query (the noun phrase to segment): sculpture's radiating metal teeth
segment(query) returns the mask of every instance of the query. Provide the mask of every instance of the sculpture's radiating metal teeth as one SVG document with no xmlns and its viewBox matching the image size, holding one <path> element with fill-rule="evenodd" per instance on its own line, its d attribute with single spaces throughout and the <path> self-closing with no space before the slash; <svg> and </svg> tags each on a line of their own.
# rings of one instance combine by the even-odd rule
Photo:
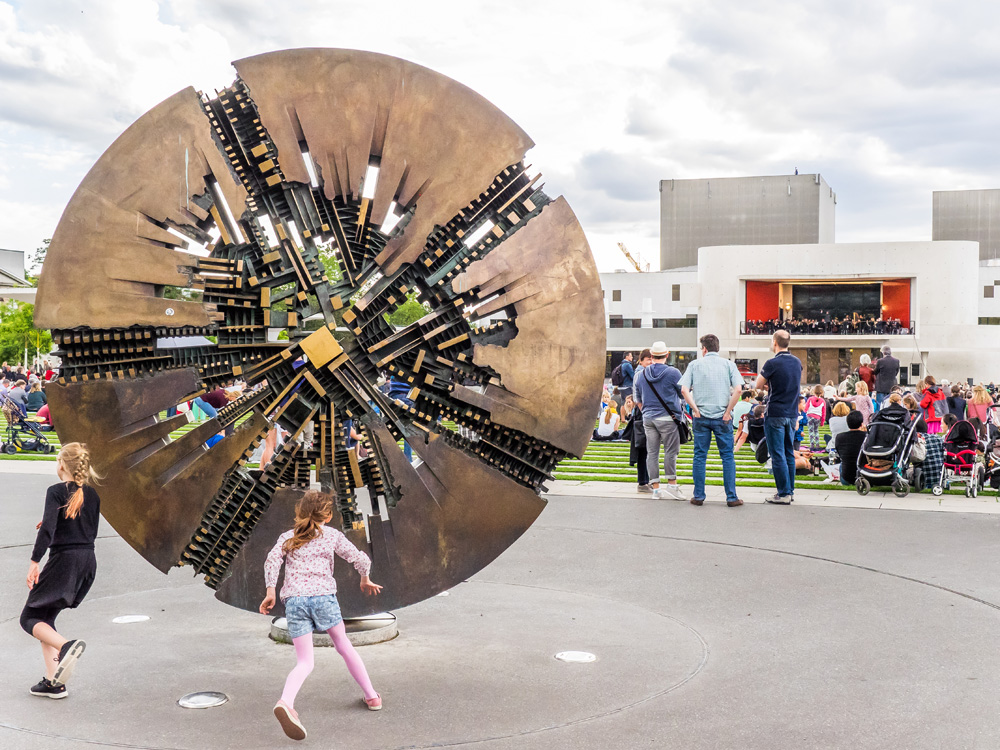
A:
<svg viewBox="0 0 1000 750">
<path fill-rule="evenodd" d="M 52 329 L 63 362 L 60 379 L 48 392 L 60 439 L 88 442 L 105 481 L 101 491 L 105 516 L 130 544 L 159 569 L 189 565 L 228 603 L 254 611 L 263 594 L 262 560 L 280 532 L 291 527 L 295 501 L 314 480 L 336 497 L 339 525 L 375 562 L 373 577 L 386 587 L 378 600 L 365 600 L 354 585 L 340 586 L 344 613 L 354 615 L 411 604 L 454 585 L 483 568 L 524 532 L 545 505 L 538 492 L 567 453 L 582 454 L 593 426 L 604 369 L 604 313 L 598 275 L 582 230 L 564 199 L 550 200 L 523 161 L 531 139 L 485 99 L 450 79 L 397 58 L 355 51 L 310 49 L 272 53 L 236 62 L 238 80 L 212 97 L 182 90 L 139 119 L 102 156 L 73 196 L 53 237 L 38 294 L 36 322 Z M 237 379 L 255 388 L 182 436 L 188 415 L 164 416 L 164 410 Z M 247 463 L 274 424 L 289 434 L 263 471 Z M 412 298 L 424 305 L 427 315 L 399 329 L 387 319 Z M 384 373 L 403 384 L 392 398 L 375 386 Z M 423 462 L 417 469 L 404 458 L 398 441 L 406 440 Z M 348 583 L 355 571 L 342 565 L 337 575 Z M 208 449 L 204 442 L 220 431 L 227 436 Z"/>
</svg>

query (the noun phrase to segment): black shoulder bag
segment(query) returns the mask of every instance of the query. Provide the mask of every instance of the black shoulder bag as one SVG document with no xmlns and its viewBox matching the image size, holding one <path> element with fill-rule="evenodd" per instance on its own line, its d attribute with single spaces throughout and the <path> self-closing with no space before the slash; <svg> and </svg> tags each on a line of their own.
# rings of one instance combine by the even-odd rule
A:
<svg viewBox="0 0 1000 750">
<path fill-rule="evenodd" d="M 678 416 L 667 404 L 655 389 L 652 384 L 649 384 L 650 389 L 664 408 L 668 414 L 674 421 L 677 426 L 678 435 L 680 444 L 688 443 L 691 439 L 691 432 L 690 425 L 685 415 Z"/>
</svg>

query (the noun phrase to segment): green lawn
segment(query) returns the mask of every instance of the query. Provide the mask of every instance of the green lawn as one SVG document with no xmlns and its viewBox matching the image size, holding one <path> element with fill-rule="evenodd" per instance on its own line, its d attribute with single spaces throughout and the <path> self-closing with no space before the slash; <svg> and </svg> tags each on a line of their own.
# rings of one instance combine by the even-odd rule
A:
<svg viewBox="0 0 1000 750">
<path fill-rule="evenodd" d="M 625 443 L 591 442 L 582 459 L 566 458 L 556 468 L 553 478 L 561 480 L 613 482 L 635 484 L 637 480 L 635 467 L 629 465 L 629 445 Z M 773 486 L 773 479 L 763 466 L 757 463 L 748 444 L 736 456 L 737 482 L 739 486 Z M 55 460 L 55 454 L 61 446 L 56 432 L 49 432 L 45 434 L 56 450 L 50 455 L 35 453 L 1 454 L 0 460 Z M 818 476 L 796 476 L 796 487 L 854 491 L 853 487 L 824 483 L 825 474 Z M 722 466 L 714 447 L 709 452 L 706 470 L 706 484 L 722 486 Z M 682 482 L 690 480 L 693 449 L 691 443 L 681 446 L 677 462 L 677 470 Z M 199 424 L 192 421 L 171 434 L 175 440 Z M 0 412 L 0 427 L 6 437 L 6 423 Z M 445 421 L 444 426 L 454 430 L 454 424 Z M 825 426 L 821 431 L 822 436 L 830 433 Z M 952 490 L 960 494 L 963 490 Z"/>
</svg>

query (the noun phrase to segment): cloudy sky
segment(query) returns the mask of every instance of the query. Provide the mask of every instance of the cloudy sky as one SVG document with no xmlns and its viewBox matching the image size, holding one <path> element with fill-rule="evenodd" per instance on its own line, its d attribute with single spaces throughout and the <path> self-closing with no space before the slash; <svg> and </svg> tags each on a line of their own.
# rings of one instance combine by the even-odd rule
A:
<svg viewBox="0 0 1000 750">
<path fill-rule="evenodd" d="M 350 47 L 391 54 L 428 66 L 476 89 L 519 123 L 538 144 L 528 157 L 545 175 L 547 193 L 567 196 L 587 233 L 602 271 L 625 266 L 615 243 L 621 241 L 658 268 L 658 182 L 662 179 L 820 172 L 837 193 L 837 241 L 930 240 L 932 190 L 999 187 L 1000 4 L 928 2 L 720 0 L 504 3 L 497 2 L 282 0 L 0 0 L 0 247 L 31 251 L 52 234 L 63 208 L 86 171 L 114 139 L 143 112 L 188 84 L 207 92 L 233 81 L 232 60 L 272 50 L 306 46 Z"/>
</svg>

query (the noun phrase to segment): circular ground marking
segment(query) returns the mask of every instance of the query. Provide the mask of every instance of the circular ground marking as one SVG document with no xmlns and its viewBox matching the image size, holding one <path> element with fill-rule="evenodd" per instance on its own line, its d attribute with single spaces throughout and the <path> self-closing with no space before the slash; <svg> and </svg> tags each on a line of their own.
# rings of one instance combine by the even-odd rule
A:
<svg viewBox="0 0 1000 750">
<path fill-rule="evenodd" d="M 178 705 L 183 708 L 194 709 L 203 709 L 215 707 L 222 705 L 228 702 L 229 698 L 225 693 L 210 691 L 188 693 L 177 701 Z"/>
</svg>

